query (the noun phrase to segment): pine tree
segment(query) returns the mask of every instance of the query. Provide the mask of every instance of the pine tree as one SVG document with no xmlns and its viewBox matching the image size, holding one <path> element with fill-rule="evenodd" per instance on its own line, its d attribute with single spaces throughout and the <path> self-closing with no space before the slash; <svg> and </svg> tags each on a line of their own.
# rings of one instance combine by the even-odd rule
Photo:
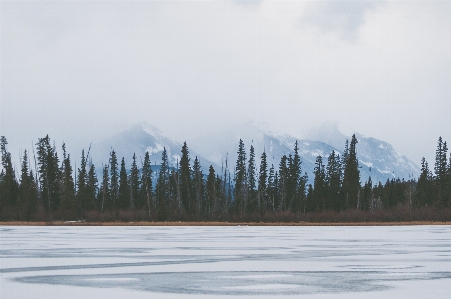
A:
<svg viewBox="0 0 451 299">
<path fill-rule="evenodd" d="M 196 217 L 199 218 L 201 214 L 203 209 L 204 193 L 204 188 L 205 190 L 203 179 L 203 174 L 201 168 L 200 163 L 197 157 L 197 155 L 193 164 L 193 172 L 192 177 L 194 196 L 194 210 L 196 214 Z"/>
<path fill-rule="evenodd" d="M 268 189 L 267 185 L 268 175 L 268 171 L 267 156 L 265 151 L 263 151 L 261 158 L 258 183 L 257 207 L 259 211 L 266 211 L 266 206 L 268 199 Z"/>
<path fill-rule="evenodd" d="M 296 140 L 294 150 L 294 156 L 289 158 L 289 178 L 287 195 L 287 199 L 291 208 L 291 211 L 295 213 L 300 212 L 301 206 L 305 191 L 304 183 L 301 176 L 301 161 L 298 147 L 298 143 Z"/>
<path fill-rule="evenodd" d="M 191 173 L 190 160 L 189 155 L 189 151 L 186 142 L 184 142 L 181 152 L 182 154 L 180 161 L 180 196 L 181 200 L 184 210 L 188 213 L 192 212 L 192 207 L 193 203 L 191 186 L 192 188 Z"/>
<path fill-rule="evenodd" d="M 287 182 L 289 178 L 289 169 L 287 165 L 287 163 L 288 159 L 286 155 L 283 155 L 279 164 L 279 168 L 278 175 L 279 173 L 278 188 L 278 196 L 276 196 L 276 200 L 275 204 L 276 210 L 281 211 L 285 210 L 286 204 L 287 186 Z"/>
<path fill-rule="evenodd" d="M 248 196 L 248 202 L 247 209 L 248 207 L 248 212 L 253 212 L 257 210 L 256 181 L 256 174 L 255 157 L 255 153 L 253 145 L 251 145 L 248 163 L 247 176 L 248 182 L 247 186 L 248 188 L 247 192 Z"/>
<path fill-rule="evenodd" d="M 271 165 L 271 167 L 269 171 L 268 180 L 268 200 L 266 203 L 266 209 L 268 210 L 275 211 L 275 199 L 277 195 L 277 185 L 278 183 L 275 172 L 274 165 Z"/>
<path fill-rule="evenodd" d="M 355 208 L 359 209 L 360 183 L 360 173 L 358 165 L 356 146 L 358 142 L 354 134 L 352 137 L 348 154 L 345 149 L 346 156 L 344 173 L 343 178 L 343 183 L 342 187 L 343 195 L 345 198 L 345 208 Z"/>
<path fill-rule="evenodd" d="M 39 180 L 41 200 L 42 200 L 44 207 L 49 216 L 58 209 L 60 198 L 59 189 L 60 191 L 59 178 L 59 163 L 55 147 L 50 145 L 50 139 L 48 135 L 46 137 L 38 139 L 37 147 Z"/>
<path fill-rule="evenodd" d="M 206 186 L 206 211 L 210 219 L 211 219 L 212 215 L 216 212 L 217 204 L 217 200 L 218 196 L 217 192 L 216 177 L 215 171 L 212 165 L 210 165 L 209 169 L 209 173 L 207 177 Z"/>
<path fill-rule="evenodd" d="M 139 198 L 140 194 L 140 189 L 139 191 L 140 186 L 139 173 L 138 167 L 137 166 L 136 155 L 135 152 L 132 158 L 132 164 L 131 168 L 129 181 L 130 191 L 130 209 L 134 209 L 135 207 L 140 208 L 142 207 L 141 202 Z"/>
<path fill-rule="evenodd" d="M 7 207 L 14 211 L 16 207 L 18 195 L 18 184 L 12 164 L 11 159 L 11 154 L 7 150 L 7 145 L 8 143 L 5 136 L 0 136 L 0 145 L 2 164 L 3 169 L 0 175 L 0 212 L 4 213 L 3 208 Z"/>
<path fill-rule="evenodd" d="M 325 204 L 325 199 L 327 192 L 326 188 L 325 187 L 325 177 L 326 179 L 325 171 L 325 167 L 323 164 L 321 155 L 319 155 L 316 159 L 315 163 L 314 174 L 315 174 L 314 181 L 314 186 L 313 197 L 314 205 L 313 209 L 316 211 L 322 211 L 326 209 Z"/>
<path fill-rule="evenodd" d="M 156 187 L 156 192 L 158 215 L 158 219 L 161 221 L 166 221 L 168 216 L 167 213 L 167 203 L 169 192 L 169 169 L 167 153 L 164 147 L 162 154 L 162 161 L 157 182 Z"/>
<path fill-rule="evenodd" d="M 121 165 L 119 177 L 119 182 L 118 199 L 118 203 L 117 205 L 119 209 L 124 210 L 131 208 L 130 205 L 130 188 L 129 186 L 124 157 L 123 157 L 121 161 Z"/>
<path fill-rule="evenodd" d="M 87 210 L 97 209 L 99 208 L 99 204 L 97 200 L 98 190 L 98 181 L 95 168 L 95 165 L 90 162 L 90 165 L 88 173 L 87 178 L 86 192 Z"/>
<path fill-rule="evenodd" d="M 70 159 L 70 155 L 67 155 L 65 143 L 62 147 L 63 151 L 63 160 L 61 170 L 62 174 L 61 185 L 61 211 L 63 217 L 68 219 L 74 217 L 73 213 L 73 209 L 75 198 L 75 186 L 73 176 L 73 171 Z"/>
<path fill-rule="evenodd" d="M 339 155 L 336 155 L 334 150 L 328 157 L 328 161 L 326 171 L 326 183 L 327 187 L 326 208 L 329 209 L 333 209 L 338 212 L 344 207 L 340 201 L 341 176 L 341 166 L 340 159 Z"/>
<path fill-rule="evenodd" d="M 144 203 L 144 205 L 147 207 L 148 213 L 149 218 L 151 214 L 151 207 L 153 207 L 153 200 L 152 177 L 152 172 L 149 153 L 147 152 L 146 152 L 142 168 L 141 187 L 141 199 L 143 199 Z"/>
<path fill-rule="evenodd" d="M 25 150 L 22 162 L 20 182 L 19 187 L 18 194 L 18 204 L 19 220 L 32 220 L 33 214 L 37 211 L 38 205 L 38 191 L 34 179 L 32 171 L 29 170 L 29 164 L 27 151 Z"/>
<path fill-rule="evenodd" d="M 246 153 L 244 147 L 244 142 L 240 139 L 239 143 L 238 156 L 235 169 L 235 175 L 234 180 L 235 184 L 234 201 L 236 211 L 237 211 L 241 216 L 246 207 L 247 191 L 246 167 Z"/>
<path fill-rule="evenodd" d="M 432 175 L 429 169 L 428 163 L 423 156 L 421 163 L 421 171 L 420 176 L 418 180 L 415 197 L 415 207 L 431 206 L 432 200 L 431 193 L 433 192 L 432 187 Z"/>
<path fill-rule="evenodd" d="M 118 163 L 116 154 L 114 150 L 111 151 L 109 163 L 110 167 L 110 190 L 111 208 L 113 209 L 117 209 L 117 204 L 119 193 L 119 176 Z"/>
<path fill-rule="evenodd" d="M 104 211 L 104 210 L 108 210 L 112 208 L 112 205 L 110 195 L 109 171 L 109 165 L 105 165 L 103 168 L 102 182 L 100 187 L 99 194 L 100 209 L 102 216 Z"/>
<path fill-rule="evenodd" d="M 438 207 L 443 207 L 444 205 L 446 193 L 446 182 L 447 176 L 446 178 L 447 168 L 447 153 L 448 149 L 447 147 L 447 143 L 443 141 L 441 137 L 439 137 L 438 144 L 436 152 L 436 158 L 435 165 L 434 169 L 436 178 L 435 180 L 437 188 L 437 198 L 435 204 Z"/>
<path fill-rule="evenodd" d="M 87 207 L 87 179 L 88 181 L 87 172 L 87 163 L 85 155 L 84 150 L 82 150 L 82 155 L 81 159 L 80 168 L 78 169 L 77 186 L 76 204 L 75 207 L 77 211 L 77 215 L 79 215 L 80 219 L 85 219 Z"/>
</svg>

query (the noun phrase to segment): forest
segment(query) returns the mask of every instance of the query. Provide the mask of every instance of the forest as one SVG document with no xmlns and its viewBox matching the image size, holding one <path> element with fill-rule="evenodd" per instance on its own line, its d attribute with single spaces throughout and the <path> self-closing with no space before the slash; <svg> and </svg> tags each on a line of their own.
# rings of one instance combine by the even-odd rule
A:
<svg viewBox="0 0 451 299">
<path fill-rule="evenodd" d="M 39 139 L 32 152 L 24 151 L 19 174 L 13 164 L 6 137 L 0 137 L 2 168 L 0 175 L 0 221 L 101 221 L 105 222 L 124 221 L 152 221 L 274 222 L 328 222 L 451 221 L 451 156 L 447 159 L 448 147 L 440 136 L 438 141 L 433 172 L 424 157 L 421 162 L 421 175 L 417 178 L 388 180 L 384 183 L 373 184 L 370 177 L 367 182 L 361 182 L 357 155 L 358 141 L 354 134 L 350 142 L 346 140 L 342 157 L 334 151 L 327 157 L 317 157 L 313 174 L 303 173 L 297 141 L 291 154 L 282 156 L 279 165 L 268 165 L 266 152 L 257 157 L 252 144 L 248 153 L 242 140 L 238 144 L 238 159 L 230 170 L 227 163 L 219 170 L 210 165 L 208 173 L 204 173 L 197 157 L 191 162 L 187 143 L 182 144 L 180 161 L 174 166 L 169 165 L 166 149 L 162 152 L 161 165 L 152 166 L 147 152 L 142 162 L 134 155 L 130 166 L 125 165 L 124 157 L 117 157 L 115 150 L 111 151 L 108 165 L 102 165 L 99 177 L 88 151 L 82 150 L 79 168 L 73 169 L 70 155 L 63 143 L 59 157 L 55 143 L 47 136 Z M 308 174 L 313 176 L 313 184 L 308 184 Z"/>
</svg>

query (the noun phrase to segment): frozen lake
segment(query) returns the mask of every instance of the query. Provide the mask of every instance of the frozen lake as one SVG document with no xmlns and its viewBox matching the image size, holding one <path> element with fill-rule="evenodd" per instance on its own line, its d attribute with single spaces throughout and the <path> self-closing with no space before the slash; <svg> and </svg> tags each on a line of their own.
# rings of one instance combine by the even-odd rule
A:
<svg viewBox="0 0 451 299">
<path fill-rule="evenodd" d="M 0 298 L 160 298 L 410 298 L 451 298 L 451 226 L 353 227 L 21 227 L 1 226 L 0 231 Z"/>
</svg>

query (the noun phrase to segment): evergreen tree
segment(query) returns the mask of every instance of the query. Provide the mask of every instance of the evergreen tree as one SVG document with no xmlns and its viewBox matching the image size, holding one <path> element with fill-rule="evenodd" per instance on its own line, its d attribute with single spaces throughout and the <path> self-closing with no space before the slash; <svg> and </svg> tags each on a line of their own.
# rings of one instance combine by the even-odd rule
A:
<svg viewBox="0 0 451 299">
<path fill-rule="evenodd" d="M 218 196 L 217 183 L 215 171 L 212 165 L 210 165 L 209 169 L 209 173 L 207 177 L 206 186 L 206 206 L 205 208 L 208 215 L 211 220 L 212 215 L 215 214 L 217 208 Z"/>
<path fill-rule="evenodd" d="M 61 185 L 61 210 L 63 218 L 73 218 L 73 209 L 75 198 L 75 186 L 73 176 L 73 170 L 71 164 L 70 157 L 67 153 L 65 143 L 62 147 L 63 151 L 63 160 L 61 170 L 62 174 Z"/>
<path fill-rule="evenodd" d="M 313 199 L 314 203 L 313 210 L 318 211 L 322 211 L 326 209 L 325 204 L 325 199 L 327 192 L 325 185 L 325 181 L 326 177 L 325 172 L 325 167 L 323 164 L 321 154 L 316 159 L 314 171 L 315 176 L 314 178 L 314 182 Z"/>
<path fill-rule="evenodd" d="M 286 204 L 287 187 L 287 182 L 289 178 L 289 169 L 287 165 L 287 163 L 288 159 L 286 155 L 283 155 L 279 164 L 279 169 L 278 173 L 279 177 L 278 182 L 278 193 L 276 197 L 275 206 L 278 211 L 282 211 L 285 210 Z"/>
<path fill-rule="evenodd" d="M 192 178 L 193 184 L 194 198 L 195 202 L 194 203 L 195 207 L 194 210 L 198 219 L 201 214 L 203 209 L 204 193 L 204 188 L 205 190 L 203 179 L 203 174 L 201 168 L 200 163 L 197 157 L 196 155 L 196 157 L 193 166 L 193 173 Z"/>
<path fill-rule="evenodd" d="M 256 181 L 256 174 L 255 157 L 255 153 L 253 145 L 251 145 L 250 150 L 248 165 L 247 177 L 248 181 L 247 187 L 248 187 L 247 193 L 248 195 L 248 203 L 247 207 L 249 212 L 253 212 L 257 210 L 257 198 Z"/>
<path fill-rule="evenodd" d="M 128 182 L 128 178 L 126 170 L 125 161 L 122 157 L 119 178 L 118 202 L 118 204 L 117 205 L 119 209 L 123 210 L 131 208 L 130 205 L 130 188 Z"/>
<path fill-rule="evenodd" d="M 269 171 L 268 180 L 268 200 L 266 204 L 266 209 L 268 210 L 275 211 L 275 199 L 277 195 L 277 189 L 278 179 L 277 181 L 274 165 L 271 165 L 271 167 Z"/>
<path fill-rule="evenodd" d="M 338 212 L 345 206 L 340 202 L 341 175 L 341 166 L 340 159 L 339 155 L 336 155 L 334 150 L 328 157 L 328 161 L 326 171 L 326 180 L 327 190 L 326 205 L 326 209 L 333 209 Z"/>
<path fill-rule="evenodd" d="M 59 163 L 55 147 L 50 146 L 50 137 L 47 135 L 46 137 L 38 139 L 37 147 L 39 182 L 41 199 L 45 209 L 50 214 L 58 209 L 60 197 L 59 190 Z"/>
<path fill-rule="evenodd" d="M 184 210 L 188 213 L 192 212 L 192 207 L 193 203 L 191 186 L 192 188 L 191 175 L 191 171 L 189 155 L 189 151 L 186 142 L 184 142 L 181 152 L 182 152 L 180 163 L 180 196 L 181 200 Z"/>
<path fill-rule="evenodd" d="M 0 136 L 0 148 L 1 152 L 2 164 L 3 169 L 0 175 L 0 211 L 3 215 L 3 210 L 6 206 L 12 210 L 14 210 L 16 206 L 18 194 L 18 184 L 11 160 L 11 154 L 7 150 L 7 145 L 8 143 L 5 136 Z"/>
<path fill-rule="evenodd" d="M 158 215 L 158 219 L 161 221 L 166 221 L 168 216 L 167 213 L 167 203 L 169 192 L 169 169 L 167 153 L 165 147 L 162 153 L 162 161 L 157 182 L 156 187 L 156 192 Z"/>
<path fill-rule="evenodd" d="M 265 211 L 267 207 L 266 206 L 268 199 L 267 200 L 268 194 L 267 185 L 268 175 L 268 171 L 267 156 L 265 151 L 263 151 L 261 158 L 258 183 L 257 207 L 259 211 Z"/>
<path fill-rule="evenodd" d="M 415 207 L 431 206 L 433 201 L 431 196 L 433 192 L 432 179 L 432 175 L 429 169 L 428 163 L 423 156 L 421 163 L 421 171 L 420 176 L 418 180 L 415 197 Z"/>
<path fill-rule="evenodd" d="M 119 193 L 119 176 L 118 163 L 116 154 L 114 150 L 111 151 L 109 163 L 110 167 L 110 192 L 111 206 L 112 210 L 117 208 L 117 204 Z"/>
<path fill-rule="evenodd" d="M 436 180 L 435 180 L 437 188 L 437 197 L 435 203 L 436 207 L 443 207 L 446 200 L 444 199 L 446 195 L 446 183 L 447 175 L 446 177 L 447 169 L 447 153 L 448 149 L 447 147 L 447 143 L 443 141 L 441 137 L 439 137 L 438 144 L 436 152 L 436 158 L 434 170 L 435 172 Z"/>
<path fill-rule="evenodd" d="M 77 190 L 76 203 L 75 207 L 77 211 L 77 215 L 79 215 L 80 219 L 85 219 L 87 207 L 87 182 L 88 178 L 87 173 L 87 161 L 84 152 L 84 150 L 82 150 L 82 155 L 81 159 L 80 168 L 78 169 L 77 186 Z"/>
<path fill-rule="evenodd" d="M 358 142 L 354 134 L 352 137 L 348 154 L 345 149 L 346 156 L 344 173 L 342 189 L 345 200 L 345 208 L 355 208 L 359 209 L 360 183 L 360 173 L 358 165 L 356 146 Z"/>
<path fill-rule="evenodd" d="M 139 199 L 140 193 L 140 189 L 139 171 L 137 165 L 136 156 L 135 152 L 132 159 L 132 164 L 131 168 L 129 181 L 130 191 L 130 208 L 133 209 L 136 207 L 141 208 L 141 200 Z"/>
<path fill-rule="evenodd" d="M 143 202 L 140 205 L 141 207 L 146 206 L 148 213 L 149 218 L 151 214 L 151 207 L 153 207 L 153 200 L 152 177 L 152 172 L 149 153 L 147 152 L 146 152 L 142 168 L 141 185 L 141 198 Z"/>
<path fill-rule="evenodd" d="M 301 161 L 298 147 L 298 143 L 296 140 L 294 150 L 294 155 L 292 159 L 290 154 L 289 161 L 289 178 L 287 196 L 288 201 L 291 208 L 291 211 L 295 213 L 300 212 L 301 206 L 305 191 L 305 186 L 303 180 L 301 176 Z"/>
<path fill-rule="evenodd" d="M 94 164 L 93 165 L 91 161 L 88 173 L 87 178 L 86 192 L 87 210 L 98 209 L 99 205 L 97 200 L 98 190 L 98 181 Z"/>
<path fill-rule="evenodd" d="M 26 150 L 25 150 L 22 162 L 21 173 L 19 188 L 18 192 L 19 196 L 18 204 L 19 220 L 32 220 L 33 214 L 37 211 L 38 207 L 38 192 L 37 187 L 34 180 L 33 173 L 29 169 L 28 155 Z"/>
<path fill-rule="evenodd" d="M 100 188 L 99 192 L 99 196 L 100 208 L 101 214 L 103 214 L 104 210 L 108 210 L 112 208 L 111 200 L 110 195 L 109 171 L 109 165 L 105 165 L 103 168 L 102 182 Z"/>
<path fill-rule="evenodd" d="M 368 210 L 373 208 L 372 195 L 372 191 L 373 187 L 371 177 L 369 177 L 363 188 L 363 190 L 362 195 L 363 193 L 362 200 L 362 209 L 364 210 Z"/>
<path fill-rule="evenodd" d="M 235 175 L 234 180 L 235 184 L 234 201 L 236 211 L 242 215 L 242 212 L 246 209 L 247 190 L 246 167 L 246 153 L 244 147 L 244 142 L 240 139 L 239 143 L 238 156 L 235 169 Z"/>
</svg>

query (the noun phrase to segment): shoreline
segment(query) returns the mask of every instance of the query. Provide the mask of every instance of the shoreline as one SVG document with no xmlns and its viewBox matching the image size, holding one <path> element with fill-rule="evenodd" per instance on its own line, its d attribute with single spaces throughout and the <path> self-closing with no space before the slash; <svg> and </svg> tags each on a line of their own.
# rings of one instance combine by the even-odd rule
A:
<svg viewBox="0 0 451 299">
<path fill-rule="evenodd" d="M 36 222 L 14 221 L 7 221 L 3 222 L 0 222 L 0 226 L 175 226 L 173 227 L 182 226 L 409 226 L 432 225 L 451 225 L 451 222 L 433 221 L 390 222 L 177 222 L 99 222 L 61 221 L 56 221 L 46 222 L 42 221 Z"/>
</svg>

